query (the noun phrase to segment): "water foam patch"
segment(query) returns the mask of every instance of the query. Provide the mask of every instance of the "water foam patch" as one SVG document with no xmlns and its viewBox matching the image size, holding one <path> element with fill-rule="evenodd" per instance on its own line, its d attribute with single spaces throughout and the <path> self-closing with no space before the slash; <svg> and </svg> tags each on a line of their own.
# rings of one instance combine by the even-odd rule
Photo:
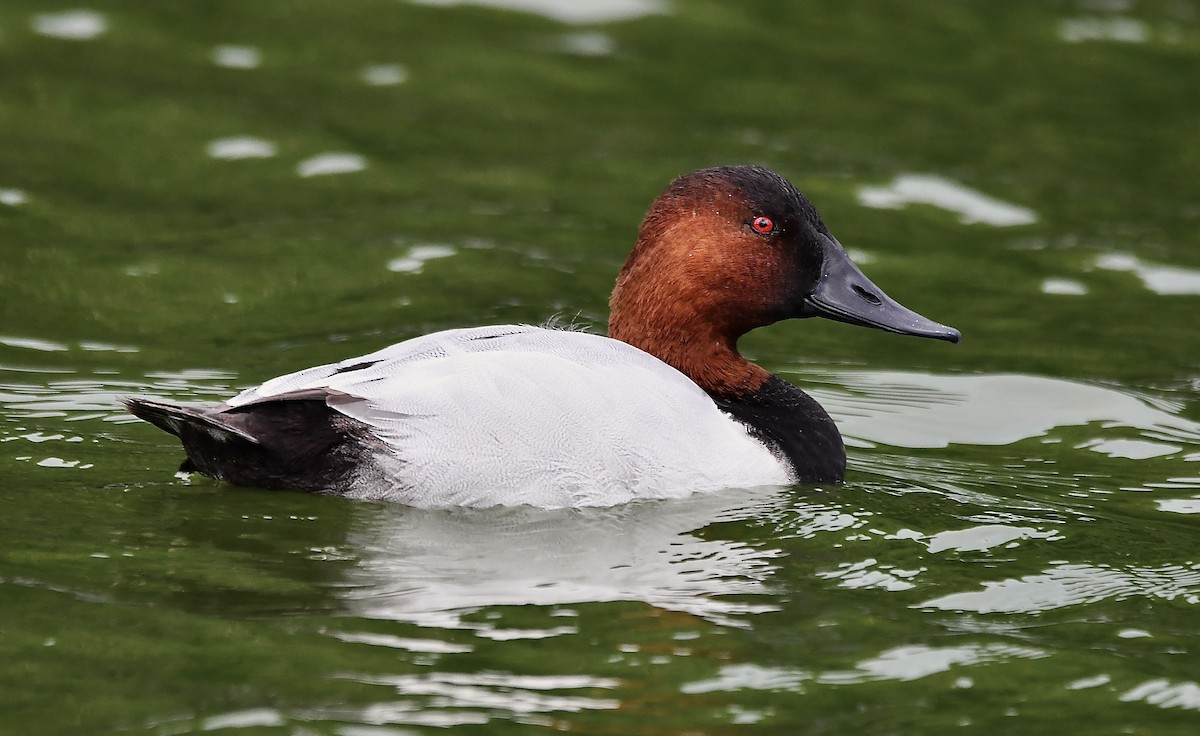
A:
<svg viewBox="0 0 1200 736">
<path fill-rule="evenodd" d="M 858 191 L 859 202 L 865 206 L 876 208 L 897 209 L 910 204 L 927 204 L 959 214 L 960 221 L 966 224 L 980 223 L 1003 227 L 1031 224 L 1038 220 L 1034 211 L 986 195 L 947 178 L 935 175 L 917 174 L 900 174 L 887 186 L 863 186 Z"/>
</svg>

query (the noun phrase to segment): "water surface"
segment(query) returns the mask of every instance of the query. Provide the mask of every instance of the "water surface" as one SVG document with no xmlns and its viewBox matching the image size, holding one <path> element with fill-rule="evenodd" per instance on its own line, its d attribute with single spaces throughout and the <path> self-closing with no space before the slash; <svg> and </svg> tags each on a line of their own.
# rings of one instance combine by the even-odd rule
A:
<svg viewBox="0 0 1200 736">
<path fill-rule="evenodd" d="M 19 733 L 273 734 L 578 733 L 1194 733 L 1200 714 L 1196 621 L 1200 596 L 1200 268 L 1199 7 L 1193 2 L 823 3 L 613 2 L 94 2 L 81 6 L 10 0 L 0 13 L 0 501 L 0 731 Z M 556 318 L 604 329 L 607 294 L 649 200 L 673 177 L 702 165 L 767 163 L 806 191 L 870 277 L 907 306 L 964 331 L 958 347 L 814 321 L 779 324 L 744 339 L 745 353 L 814 394 L 834 414 L 852 450 L 844 486 L 753 489 L 610 509 L 435 511 L 242 489 L 172 474 L 182 456 L 165 435 L 122 414 L 118 399 L 132 392 L 213 403 L 275 374 L 359 354 L 435 329 Z"/>
</svg>

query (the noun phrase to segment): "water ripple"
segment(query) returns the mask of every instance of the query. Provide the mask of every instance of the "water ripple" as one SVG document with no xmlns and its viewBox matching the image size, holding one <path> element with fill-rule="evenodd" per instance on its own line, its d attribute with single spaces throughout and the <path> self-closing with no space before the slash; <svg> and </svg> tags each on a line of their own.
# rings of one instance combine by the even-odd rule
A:
<svg viewBox="0 0 1200 736">
<path fill-rule="evenodd" d="M 108 378 L 67 378 L 40 383 L 0 381 L 0 404 L 6 416 L 16 419 L 64 418 L 67 422 L 100 419 L 117 422 L 138 421 L 124 412 L 120 401 L 127 396 L 137 394 L 160 395 L 187 400 L 201 400 L 224 399 L 236 391 L 230 382 L 234 376 L 228 372 L 204 369 L 191 369 L 182 371 L 149 373 L 142 382 Z"/>
<path fill-rule="evenodd" d="M 1189 604 L 1200 604 L 1200 564 L 1186 563 L 1147 567 L 1121 567 L 1087 564 L 1060 564 L 1039 574 L 983 583 L 984 590 L 949 594 L 917 604 L 917 608 L 980 613 L 1038 613 L 1073 605 L 1095 603 L 1108 599 L 1120 600 L 1139 596 L 1171 600 L 1180 599 Z"/>
<path fill-rule="evenodd" d="M 838 374 L 845 390 L 815 389 L 811 391 L 832 414 L 848 440 L 910 448 L 940 448 L 954 444 L 977 445 L 1005 445 L 1046 435 L 1055 428 L 1100 423 L 1107 429 L 1118 427 L 1136 428 L 1152 439 L 1200 444 L 1200 425 L 1151 405 L 1146 401 L 1111 388 L 1058 379 L 1018 374 L 990 374 L 951 376 L 916 373 L 863 371 Z"/>
<path fill-rule="evenodd" d="M 948 671 L 953 667 L 1000 662 L 1017 658 L 1037 659 L 1049 656 L 1046 652 L 1036 648 L 1003 644 L 970 644 L 956 647 L 934 647 L 923 645 L 900 646 L 883 652 L 876 657 L 858 663 L 853 670 L 825 672 L 817 679 L 824 684 L 857 684 L 877 680 L 909 681 Z"/>
</svg>

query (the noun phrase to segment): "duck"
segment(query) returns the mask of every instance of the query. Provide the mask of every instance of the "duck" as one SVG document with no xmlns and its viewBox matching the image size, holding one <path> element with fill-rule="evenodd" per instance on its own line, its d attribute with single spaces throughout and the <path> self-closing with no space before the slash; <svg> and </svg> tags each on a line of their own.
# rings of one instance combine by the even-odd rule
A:
<svg viewBox="0 0 1200 736">
<path fill-rule="evenodd" d="M 446 330 L 409 339 L 373 353 L 276 377 L 211 407 L 181 405 L 139 395 L 124 399 L 128 412 L 179 438 L 186 456 L 180 471 L 195 472 L 238 486 L 304 491 L 432 508 L 519 506 L 562 508 L 605 506 L 739 488 L 844 482 L 846 449 L 834 420 L 812 396 L 742 356 L 736 344 L 749 331 L 786 319 L 819 317 L 894 333 L 958 343 L 960 332 L 901 306 L 867 278 L 833 236 L 810 200 L 780 174 L 759 165 L 737 165 L 701 169 L 676 178 L 651 204 L 611 294 L 607 336 L 568 327 L 499 325 Z"/>
</svg>

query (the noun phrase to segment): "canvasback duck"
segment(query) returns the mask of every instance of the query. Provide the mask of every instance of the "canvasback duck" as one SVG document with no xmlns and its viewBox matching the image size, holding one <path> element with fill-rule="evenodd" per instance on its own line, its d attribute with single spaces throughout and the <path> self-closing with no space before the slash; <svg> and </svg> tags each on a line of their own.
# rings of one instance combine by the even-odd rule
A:
<svg viewBox="0 0 1200 736">
<path fill-rule="evenodd" d="M 511 325 L 449 330 L 411 339 L 367 355 L 270 379 L 212 408 L 185 407 L 132 396 L 125 403 L 130 412 L 181 439 L 187 458 L 180 470 L 195 471 L 238 485 L 308 491 L 431 507 L 481 507 L 524 504 L 548 508 L 612 505 L 638 499 L 661 499 L 729 488 L 843 480 L 846 462 L 845 446 L 833 421 L 814 398 L 741 356 L 736 343 L 745 332 L 784 319 L 817 316 L 903 334 L 957 342 L 960 332 L 927 319 L 890 299 L 855 266 L 806 197 L 775 172 L 755 165 L 702 169 L 675 180 L 652 204 L 612 293 L 608 337 L 578 331 Z"/>
</svg>

